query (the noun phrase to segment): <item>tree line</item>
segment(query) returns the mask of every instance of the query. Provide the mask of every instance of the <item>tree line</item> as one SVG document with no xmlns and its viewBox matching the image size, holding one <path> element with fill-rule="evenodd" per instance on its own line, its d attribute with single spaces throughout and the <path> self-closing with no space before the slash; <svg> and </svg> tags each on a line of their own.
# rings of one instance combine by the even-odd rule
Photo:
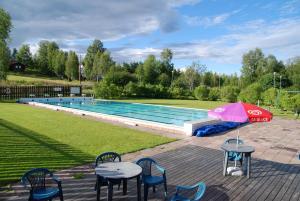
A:
<svg viewBox="0 0 300 201">
<path fill-rule="evenodd" d="M 75 51 L 66 52 L 60 49 L 57 43 L 53 41 L 40 41 L 38 51 L 32 56 L 29 45 L 24 44 L 18 49 L 9 50 L 8 45 L 9 39 L 9 34 L 12 27 L 9 14 L 0 8 L 0 79 L 5 79 L 7 74 L 8 66 L 10 61 L 15 61 L 25 64 L 30 70 L 44 75 L 55 76 L 61 79 L 75 80 L 81 78 L 87 80 L 95 81 L 94 92 L 97 97 L 108 98 L 133 97 L 166 98 L 174 98 L 187 99 L 196 98 L 200 100 L 222 100 L 228 102 L 234 102 L 240 100 L 247 102 L 254 103 L 260 102 L 266 105 L 274 105 L 290 110 L 300 106 L 300 94 L 296 92 L 300 90 L 300 57 L 291 58 L 285 63 L 279 60 L 273 55 L 266 55 L 258 48 L 251 50 L 243 55 L 241 71 L 240 75 L 235 74 L 229 75 L 209 71 L 205 65 L 198 61 L 194 61 L 183 69 L 176 69 L 172 61 L 173 57 L 173 51 L 167 48 L 162 51 L 159 57 L 152 55 L 148 55 L 144 61 L 119 64 L 113 60 L 109 52 L 100 40 L 95 39 L 88 47 L 85 55 L 82 61 L 83 69 L 79 68 L 79 58 Z"/>
</svg>

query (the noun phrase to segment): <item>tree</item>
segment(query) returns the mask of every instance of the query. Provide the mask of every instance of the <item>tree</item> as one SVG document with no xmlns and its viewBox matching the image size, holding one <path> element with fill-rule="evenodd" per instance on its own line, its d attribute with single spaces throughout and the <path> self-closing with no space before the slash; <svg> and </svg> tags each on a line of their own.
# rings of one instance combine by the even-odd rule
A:
<svg viewBox="0 0 300 201">
<path fill-rule="evenodd" d="M 285 67 L 283 63 L 281 62 L 283 61 L 278 61 L 274 55 L 267 55 L 269 56 L 265 58 L 266 62 L 266 66 L 265 73 L 281 72 L 285 70 Z"/>
<path fill-rule="evenodd" d="M 39 44 L 39 48 L 37 52 L 36 58 L 37 64 L 37 69 L 41 72 L 39 73 L 45 74 L 49 74 L 50 71 L 48 67 L 48 47 L 49 41 L 40 41 Z"/>
<path fill-rule="evenodd" d="M 106 49 L 103 47 L 103 43 L 99 40 L 95 39 L 92 44 L 88 47 L 87 52 L 84 59 L 83 64 L 84 62 L 84 73 L 87 79 L 92 79 L 93 75 L 93 70 L 94 60 L 97 53 L 101 54 L 105 52 Z M 99 55 L 98 56 L 99 58 Z"/>
<path fill-rule="evenodd" d="M 66 57 L 66 53 L 62 51 L 57 51 L 54 57 L 53 67 L 54 72 L 58 77 L 63 78 L 65 73 Z"/>
<path fill-rule="evenodd" d="M 7 41 L 9 38 L 9 34 L 11 30 L 12 25 L 10 16 L 4 9 L 0 8 L 0 80 L 4 80 L 6 79 L 9 63 L 10 55 L 10 51 L 7 45 Z"/>
<path fill-rule="evenodd" d="M 289 80 L 291 81 L 293 86 L 299 90 L 300 90 L 300 57 L 295 57 L 297 58 L 290 59 L 288 62 L 286 70 Z"/>
<path fill-rule="evenodd" d="M 187 81 L 189 88 L 190 91 L 193 91 L 197 80 L 199 80 L 199 76 L 206 71 L 206 66 L 197 62 L 193 62 L 185 71 L 185 77 Z"/>
<path fill-rule="evenodd" d="M 65 74 L 69 80 L 74 80 L 78 78 L 78 76 L 79 70 L 78 72 L 79 67 L 79 63 L 78 58 L 75 52 L 71 51 L 68 54 L 68 55 L 65 67 L 66 68 L 65 70 Z"/>
<path fill-rule="evenodd" d="M 8 67 L 9 65 L 9 61 L 10 55 L 9 50 L 5 42 L 1 40 L 0 41 L 0 80 L 5 80 L 7 76 Z"/>
<path fill-rule="evenodd" d="M 7 44 L 7 39 L 8 41 L 9 36 L 12 26 L 11 22 L 11 18 L 9 14 L 10 13 L 7 13 L 4 9 L 0 7 L 0 41 L 5 42 L 3 43 Z"/>
<path fill-rule="evenodd" d="M 144 81 L 144 72 L 143 65 L 141 62 L 137 67 L 135 71 L 136 76 L 139 82 L 139 83 L 143 83 Z"/>
<path fill-rule="evenodd" d="M 243 55 L 243 59 L 242 63 L 243 65 L 241 70 L 243 81 L 245 85 L 248 85 L 254 82 L 263 74 L 266 64 L 266 63 L 263 52 L 258 48 L 254 49 L 256 50 L 251 50 L 247 53 Z"/>
<path fill-rule="evenodd" d="M 149 55 L 145 61 L 144 62 L 143 67 L 144 75 L 144 79 L 145 83 L 155 84 L 156 81 L 159 74 L 158 71 L 158 63 L 154 55 Z"/>
<path fill-rule="evenodd" d="M 25 44 L 23 45 L 22 45 L 16 55 L 16 61 L 21 63 L 25 65 L 27 67 L 32 67 L 33 62 L 32 59 L 32 54 L 31 54 L 29 45 Z"/>
<path fill-rule="evenodd" d="M 218 87 L 212 87 L 214 88 L 210 88 L 208 96 L 208 100 L 213 101 L 218 101 L 216 100 L 220 99 L 220 91 Z"/>
<path fill-rule="evenodd" d="M 99 79 L 104 77 L 105 75 L 114 64 L 114 63 L 111 57 L 110 56 L 109 52 L 105 51 L 107 52 L 101 53 L 102 52 L 97 52 L 94 59 L 93 68 L 93 74 L 97 79 L 98 82 L 99 80 Z"/>
<path fill-rule="evenodd" d="M 54 72 L 54 68 L 55 56 L 59 50 L 59 47 L 56 42 L 49 42 L 47 46 L 47 57 L 48 67 L 50 72 Z"/>
<path fill-rule="evenodd" d="M 166 48 L 167 49 L 163 49 L 163 51 L 161 53 L 160 57 L 162 61 L 162 62 L 171 63 L 171 61 L 173 57 L 173 53 L 170 49 Z"/>
</svg>

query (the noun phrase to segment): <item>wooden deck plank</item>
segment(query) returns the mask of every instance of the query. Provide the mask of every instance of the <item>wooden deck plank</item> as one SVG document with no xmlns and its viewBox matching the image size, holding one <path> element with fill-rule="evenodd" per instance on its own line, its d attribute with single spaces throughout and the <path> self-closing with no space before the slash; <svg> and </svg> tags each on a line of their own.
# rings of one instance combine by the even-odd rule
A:
<svg viewBox="0 0 300 201">
<path fill-rule="evenodd" d="M 288 200 L 299 201 L 300 181 L 300 165 L 289 165 L 265 160 L 253 159 L 252 168 L 252 176 L 249 180 L 245 177 L 222 176 L 223 164 L 223 158 L 224 156 L 222 151 L 192 145 L 188 145 L 177 149 L 158 154 L 153 157 L 162 166 L 167 170 L 169 199 L 175 191 L 176 185 L 192 185 L 199 181 L 203 181 L 207 184 L 207 189 L 203 200 L 220 200 L 224 201 L 229 200 L 281 200 L 285 201 Z M 94 171 L 89 166 L 82 170 L 85 176 L 83 179 L 74 179 L 69 175 L 73 172 L 70 170 L 56 173 L 62 178 L 62 181 L 65 201 L 88 201 L 96 199 L 96 192 L 94 191 L 95 179 Z M 119 201 L 129 201 L 136 200 L 136 180 L 128 180 L 128 195 L 122 196 L 122 186 L 119 191 L 115 185 L 114 189 L 114 200 Z M 6 194 L 4 198 L 0 192 L 0 200 L 13 200 L 17 201 L 26 200 L 28 196 L 21 187 L 14 187 L 17 193 Z M 154 201 L 163 200 L 163 187 L 159 186 L 156 193 L 149 192 L 149 201 Z M 106 200 L 107 192 L 105 186 L 101 191 L 101 200 Z M 142 198 L 143 196 L 143 188 L 142 190 Z"/>
</svg>

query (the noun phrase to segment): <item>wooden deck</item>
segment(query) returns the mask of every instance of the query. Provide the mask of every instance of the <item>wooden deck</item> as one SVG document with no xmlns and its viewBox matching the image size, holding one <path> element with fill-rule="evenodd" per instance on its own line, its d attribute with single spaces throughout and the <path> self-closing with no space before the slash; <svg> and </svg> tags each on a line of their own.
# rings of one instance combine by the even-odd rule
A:
<svg viewBox="0 0 300 201">
<path fill-rule="evenodd" d="M 251 200 L 269 200 L 300 201 L 300 165 L 290 165 L 269 161 L 252 158 L 252 174 L 250 180 L 245 177 L 222 176 L 222 171 L 223 151 L 200 147 L 199 146 L 188 145 L 172 151 L 164 152 L 154 156 L 154 157 L 167 171 L 169 198 L 174 192 L 176 185 L 190 185 L 202 180 L 207 184 L 207 189 L 203 200 L 218 200 L 222 201 L 231 200 L 240 200 L 244 201 Z M 63 188 L 65 200 L 82 201 L 96 200 L 96 194 L 94 190 L 95 178 L 93 170 L 86 167 L 84 168 L 60 172 L 59 176 L 63 178 Z M 114 196 L 114 200 L 136 200 L 136 189 L 135 180 L 128 182 L 128 196 L 122 196 L 121 189 L 119 190 L 115 187 Z M 2 194 L 2 200 L 26 200 L 27 194 L 21 191 L 19 186 L 15 186 L 16 193 L 12 193 Z M 159 187 L 156 193 L 150 192 L 148 201 L 163 200 L 162 188 Z M 70 175 L 77 171 L 82 171 L 86 173 L 83 179 L 73 179 Z M 101 191 L 101 199 L 106 201 L 106 187 Z"/>
</svg>

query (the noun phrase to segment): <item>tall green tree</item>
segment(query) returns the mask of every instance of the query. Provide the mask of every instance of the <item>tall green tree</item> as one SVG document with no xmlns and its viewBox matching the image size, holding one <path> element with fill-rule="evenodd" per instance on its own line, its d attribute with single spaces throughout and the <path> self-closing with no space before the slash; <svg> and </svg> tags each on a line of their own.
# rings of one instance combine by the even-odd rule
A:
<svg viewBox="0 0 300 201">
<path fill-rule="evenodd" d="M 290 59 L 287 65 L 287 67 L 286 69 L 289 80 L 292 82 L 293 86 L 300 90 L 300 57 L 295 57 L 297 58 Z"/>
<path fill-rule="evenodd" d="M 78 78 L 79 70 L 79 63 L 77 54 L 73 51 L 70 51 L 67 58 L 65 68 L 65 73 L 66 77 L 70 80 L 74 80 Z"/>
<path fill-rule="evenodd" d="M 6 79 L 9 65 L 10 53 L 8 48 L 5 42 L 1 40 L 0 41 L 0 80 L 4 80 Z"/>
<path fill-rule="evenodd" d="M 56 76 L 60 77 L 62 79 L 64 77 L 65 71 L 66 58 L 67 56 L 65 52 L 61 51 L 57 51 L 55 55 L 53 64 L 54 70 L 54 74 L 55 72 Z"/>
<path fill-rule="evenodd" d="M 0 8 L 0 80 L 5 80 L 6 78 L 9 65 L 10 53 L 7 43 L 7 42 L 9 38 L 9 34 L 11 30 L 12 25 L 11 22 L 11 18 L 10 16 L 4 9 Z"/>
<path fill-rule="evenodd" d="M 101 53 L 102 52 L 97 52 L 95 57 L 94 59 L 93 68 L 92 72 L 95 77 L 97 77 L 96 78 L 98 82 L 100 78 L 101 80 L 109 70 L 114 64 L 114 62 L 110 56 L 109 52 L 105 51 L 107 52 Z"/>
<path fill-rule="evenodd" d="M 56 55 L 59 50 L 59 47 L 57 43 L 55 42 L 49 42 L 47 48 L 47 57 L 48 67 L 50 72 L 54 72 L 55 54 Z"/>
<path fill-rule="evenodd" d="M 84 59 L 83 64 L 84 62 L 84 73 L 86 78 L 88 79 L 92 79 L 93 77 L 93 70 L 94 60 L 97 53 L 101 54 L 105 52 L 106 49 L 104 48 L 103 44 L 100 40 L 96 39 L 95 39 L 91 45 L 87 48 L 87 52 Z M 99 55 L 98 56 L 99 58 Z"/>
<path fill-rule="evenodd" d="M 32 67 L 33 62 L 32 58 L 32 54 L 31 54 L 29 45 L 25 44 L 23 45 L 22 45 L 16 55 L 16 61 L 21 63 L 25 65 L 27 67 Z"/>
<path fill-rule="evenodd" d="M 144 62 L 143 66 L 144 76 L 144 80 L 146 83 L 155 84 L 156 81 L 159 74 L 158 69 L 158 63 L 154 55 L 149 55 L 145 61 Z"/>
<path fill-rule="evenodd" d="M 206 66 L 202 64 L 199 62 L 193 62 L 190 66 L 186 68 L 185 73 L 184 71 L 185 78 L 189 87 L 189 90 L 192 91 L 193 91 L 196 84 L 197 84 L 197 80 L 199 82 L 200 75 L 204 73 L 206 70 Z"/>
<path fill-rule="evenodd" d="M 7 12 L 2 8 L 0 6 L 0 40 L 6 43 L 9 38 L 9 36 L 12 26 L 11 22 L 11 18 L 8 12 Z"/>
<path fill-rule="evenodd" d="M 49 74 L 50 72 L 49 68 L 48 67 L 48 47 L 49 41 L 40 41 L 39 43 L 39 47 L 36 56 L 36 66 L 37 64 L 36 68 L 43 74 Z"/>
<path fill-rule="evenodd" d="M 248 85 L 256 81 L 263 73 L 266 63 L 262 50 L 258 48 L 254 49 L 256 50 L 251 50 L 247 53 L 243 55 L 242 65 L 243 64 L 241 71 L 241 74 L 243 78 L 243 83 L 246 85 Z"/>
</svg>

